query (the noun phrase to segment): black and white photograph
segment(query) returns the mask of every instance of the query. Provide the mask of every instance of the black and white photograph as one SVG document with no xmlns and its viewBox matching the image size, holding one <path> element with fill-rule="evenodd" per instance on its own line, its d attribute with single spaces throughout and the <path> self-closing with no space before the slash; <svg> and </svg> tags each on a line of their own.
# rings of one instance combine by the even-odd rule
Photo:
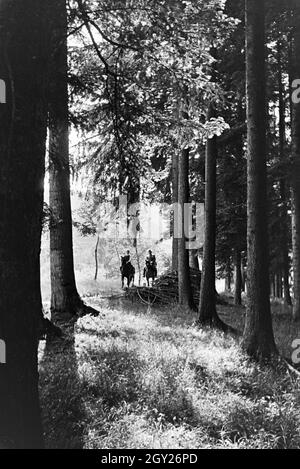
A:
<svg viewBox="0 0 300 469">
<path fill-rule="evenodd" d="M 87 450 L 96 466 L 117 465 L 134 468 L 141 464 L 184 464 L 198 467 L 202 460 L 200 450 L 300 450 L 300 0 L 0 0 L 0 449 Z"/>
</svg>

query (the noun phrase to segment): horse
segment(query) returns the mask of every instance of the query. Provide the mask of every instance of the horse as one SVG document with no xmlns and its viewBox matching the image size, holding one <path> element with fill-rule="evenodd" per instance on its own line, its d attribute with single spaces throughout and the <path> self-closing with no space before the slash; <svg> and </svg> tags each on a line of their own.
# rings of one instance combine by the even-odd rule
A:
<svg viewBox="0 0 300 469">
<path fill-rule="evenodd" d="M 121 257 L 121 262 L 122 264 L 120 268 L 121 273 L 122 287 L 123 289 L 124 287 L 124 283 L 125 277 L 127 280 L 127 286 L 128 288 L 132 285 L 134 284 L 135 270 L 134 266 L 129 262 L 126 262 L 126 260 L 124 260 L 124 257 Z"/>
<path fill-rule="evenodd" d="M 149 280 L 152 279 L 152 283 L 154 282 L 157 276 L 157 269 L 155 265 L 148 261 L 146 261 L 146 265 L 144 269 L 144 277 L 146 278 L 148 287 L 150 286 L 150 284 Z"/>
</svg>

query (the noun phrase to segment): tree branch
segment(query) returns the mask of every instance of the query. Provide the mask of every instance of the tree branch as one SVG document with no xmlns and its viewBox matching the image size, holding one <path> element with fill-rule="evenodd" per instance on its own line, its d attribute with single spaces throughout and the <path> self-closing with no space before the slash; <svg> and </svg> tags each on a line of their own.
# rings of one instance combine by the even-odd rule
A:
<svg viewBox="0 0 300 469">
<path fill-rule="evenodd" d="M 107 74 L 116 78 L 117 75 L 110 68 L 107 62 L 104 57 L 103 57 L 97 44 L 91 29 L 90 25 L 90 21 L 88 16 L 85 10 L 83 5 L 82 0 L 77 0 L 78 5 L 80 13 L 81 13 L 84 23 L 89 35 L 95 50 L 101 62 L 104 64 L 105 68 Z"/>
</svg>

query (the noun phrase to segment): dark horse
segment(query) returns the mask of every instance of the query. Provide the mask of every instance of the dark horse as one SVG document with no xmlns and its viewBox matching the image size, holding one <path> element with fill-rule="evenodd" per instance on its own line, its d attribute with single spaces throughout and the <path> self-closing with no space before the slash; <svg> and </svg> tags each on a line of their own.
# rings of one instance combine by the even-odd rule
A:
<svg viewBox="0 0 300 469">
<path fill-rule="evenodd" d="M 135 270 L 134 266 L 130 263 L 132 262 L 126 262 L 126 258 L 125 260 L 124 257 L 121 257 L 121 267 L 120 267 L 122 283 L 122 288 L 124 288 L 124 280 L 126 277 L 127 281 L 127 287 L 129 288 L 131 284 L 134 284 Z"/>
<path fill-rule="evenodd" d="M 149 280 L 152 279 L 153 282 L 156 279 L 157 275 L 157 270 L 156 266 L 151 263 L 150 261 L 146 261 L 146 264 L 144 270 L 144 277 L 146 278 L 148 287 L 150 286 L 150 284 Z"/>
</svg>

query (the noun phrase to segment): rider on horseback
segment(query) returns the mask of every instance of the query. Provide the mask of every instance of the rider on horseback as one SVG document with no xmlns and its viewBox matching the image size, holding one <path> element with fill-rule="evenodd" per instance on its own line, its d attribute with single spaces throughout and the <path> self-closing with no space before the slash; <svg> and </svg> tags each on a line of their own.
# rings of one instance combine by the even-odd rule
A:
<svg viewBox="0 0 300 469">
<path fill-rule="evenodd" d="M 131 263 L 131 257 L 130 252 L 128 249 L 127 252 L 125 256 L 123 256 L 122 260 L 124 264 L 128 264 Z"/>
<path fill-rule="evenodd" d="M 152 252 L 150 249 L 148 252 L 148 255 L 145 261 L 146 266 L 148 266 L 153 268 L 155 273 L 155 277 L 157 277 L 157 264 L 156 257 Z M 146 267 L 144 269 L 144 278 L 146 274 Z"/>
<path fill-rule="evenodd" d="M 124 286 L 124 279 L 127 278 L 127 284 L 129 288 L 131 284 L 131 283 L 134 282 L 135 269 L 131 262 L 131 257 L 129 249 L 126 254 L 126 255 L 121 257 L 121 266 L 120 268 L 122 280 L 122 289 Z"/>
</svg>

